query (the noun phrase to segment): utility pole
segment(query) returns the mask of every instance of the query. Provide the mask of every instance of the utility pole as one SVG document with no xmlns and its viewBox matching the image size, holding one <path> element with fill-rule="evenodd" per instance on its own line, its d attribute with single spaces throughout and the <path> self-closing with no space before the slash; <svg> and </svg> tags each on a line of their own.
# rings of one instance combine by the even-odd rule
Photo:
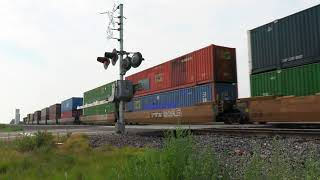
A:
<svg viewBox="0 0 320 180">
<path fill-rule="evenodd" d="M 123 36 L 124 28 L 124 24 L 123 17 L 124 19 L 123 12 L 123 4 L 121 4 L 119 5 L 120 17 L 119 15 L 120 21 L 120 37 L 119 41 L 120 45 L 120 59 L 119 66 L 120 80 L 123 80 L 122 68 L 122 64 L 124 52 L 123 47 L 124 40 Z M 119 118 L 116 125 L 116 131 L 119 133 L 124 133 L 125 131 L 124 113 L 123 111 L 124 109 L 124 102 L 122 99 L 119 103 Z"/>
</svg>

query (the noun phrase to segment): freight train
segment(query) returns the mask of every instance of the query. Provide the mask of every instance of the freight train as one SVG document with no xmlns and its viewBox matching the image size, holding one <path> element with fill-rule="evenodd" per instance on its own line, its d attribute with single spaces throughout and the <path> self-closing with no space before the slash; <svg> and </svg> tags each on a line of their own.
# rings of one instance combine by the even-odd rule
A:
<svg viewBox="0 0 320 180">
<path fill-rule="evenodd" d="M 255 123 L 278 122 L 295 122 L 316 123 L 320 122 L 320 16 L 320 5 L 308 9 L 248 31 L 250 73 L 251 87 L 251 98 L 238 99 L 238 86 L 236 62 L 236 49 L 214 45 L 210 45 L 127 77 L 125 79 L 139 86 L 130 102 L 126 103 L 125 110 L 125 123 L 140 124 L 168 124 L 172 123 L 191 124 L 202 124 L 220 121 L 227 123 Z M 82 98 L 72 98 L 27 115 L 24 119 L 26 124 L 72 124 L 76 123 L 89 124 L 114 124 L 117 118 L 114 103 L 99 103 L 112 95 L 112 88 L 116 82 L 111 82 L 104 85 L 85 92 Z M 77 109 L 80 105 L 84 109 Z"/>
</svg>

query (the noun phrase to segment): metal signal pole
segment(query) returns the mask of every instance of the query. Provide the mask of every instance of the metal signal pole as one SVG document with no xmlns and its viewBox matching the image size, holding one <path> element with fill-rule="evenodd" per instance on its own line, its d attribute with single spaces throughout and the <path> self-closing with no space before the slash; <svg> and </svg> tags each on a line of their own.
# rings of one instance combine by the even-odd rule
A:
<svg viewBox="0 0 320 180">
<path fill-rule="evenodd" d="M 123 80 L 123 76 L 121 72 L 122 70 L 121 64 L 122 64 L 124 52 L 123 49 L 124 38 L 123 37 L 124 27 L 124 23 L 123 18 L 124 20 L 123 11 L 123 4 L 121 4 L 119 5 L 120 17 L 119 15 L 120 21 L 120 37 L 119 41 L 120 45 L 120 60 L 119 60 L 120 80 Z M 116 126 L 116 132 L 121 134 L 125 132 L 124 112 L 124 102 L 122 99 L 119 103 L 119 114 Z"/>
<path fill-rule="evenodd" d="M 112 100 L 108 98 L 105 100 L 98 102 L 101 104 L 112 102 L 116 102 L 116 109 L 117 121 L 115 127 L 116 132 L 122 134 L 120 133 L 125 133 L 124 107 L 124 102 L 130 101 L 134 94 L 133 84 L 129 81 L 123 80 L 123 77 L 126 73 L 131 67 L 135 68 L 139 67 L 141 63 L 144 59 L 140 52 L 128 52 L 124 51 L 123 47 L 124 39 L 123 35 L 124 31 L 124 22 L 123 7 L 122 3 L 112 10 L 112 12 L 108 11 L 100 14 L 108 14 L 110 21 L 107 32 L 108 34 L 108 39 L 117 39 L 120 44 L 120 52 L 115 49 L 111 52 L 105 52 L 104 57 L 97 57 L 97 61 L 103 64 L 104 68 L 107 69 L 111 61 L 114 66 L 119 58 L 120 81 L 117 81 L 117 85 L 115 90 L 117 95 L 113 97 Z M 98 105 L 97 103 L 87 104 L 77 108 L 82 109 Z M 119 18 L 119 29 L 114 29 L 115 23 L 112 18 Z M 113 38 L 112 33 L 113 30 L 119 31 L 120 35 L 119 39 L 117 38 Z M 116 17 L 112 14 L 119 9 L 119 15 L 120 16 Z M 133 54 L 132 57 L 127 56 L 130 54 Z M 113 28 L 110 27 L 112 24 Z M 123 56 L 126 55 L 126 58 Z"/>
</svg>

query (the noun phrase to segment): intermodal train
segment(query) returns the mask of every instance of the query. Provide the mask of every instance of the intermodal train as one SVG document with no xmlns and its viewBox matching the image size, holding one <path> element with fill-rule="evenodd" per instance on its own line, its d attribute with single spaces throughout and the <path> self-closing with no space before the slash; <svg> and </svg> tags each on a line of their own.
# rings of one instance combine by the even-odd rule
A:
<svg viewBox="0 0 320 180">
<path fill-rule="evenodd" d="M 227 123 L 245 123 L 290 122 L 319 123 L 320 121 L 320 4 L 297 13 L 274 21 L 248 31 L 251 94 L 250 98 L 238 98 L 238 85 L 236 53 L 236 49 L 212 44 L 137 73 L 125 78 L 134 84 L 138 84 L 140 88 L 136 91 L 134 97 L 125 106 L 125 123 L 140 124 L 204 124 L 219 121 Z M 112 88 L 115 82 L 112 82 L 85 92 L 82 98 L 71 98 L 28 115 L 24 119 L 26 124 L 72 124 L 76 123 L 89 124 L 114 124 L 116 120 L 115 104 L 110 102 L 102 103 L 97 103 L 105 100 L 112 95 Z M 86 107 L 80 110 L 79 106 Z"/>
</svg>

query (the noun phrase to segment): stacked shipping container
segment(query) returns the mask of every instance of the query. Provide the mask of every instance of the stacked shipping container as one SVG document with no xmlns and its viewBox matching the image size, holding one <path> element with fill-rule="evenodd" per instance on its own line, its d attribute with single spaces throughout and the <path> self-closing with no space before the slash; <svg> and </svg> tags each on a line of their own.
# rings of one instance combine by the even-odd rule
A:
<svg viewBox="0 0 320 180">
<path fill-rule="evenodd" d="M 93 103 L 97 101 L 100 101 L 105 100 L 112 95 L 112 86 L 113 86 L 115 82 L 111 82 L 111 83 L 106 84 L 97 88 L 91 90 L 84 93 L 83 103 L 84 105 Z M 83 109 L 83 115 L 86 116 L 98 115 L 102 115 L 114 112 L 115 108 L 113 103 L 107 103 L 109 104 L 104 104 L 96 106 L 90 107 Z"/>
<path fill-rule="evenodd" d="M 172 91 L 162 92 L 164 93 L 158 93 L 150 95 L 132 98 L 134 99 L 131 102 L 127 103 L 127 111 L 142 111 L 159 109 L 163 109 L 178 108 L 192 106 L 196 104 L 204 103 L 209 102 L 215 102 L 219 96 L 223 96 L 232 100 L 237 99 L 237 88 L 236 84 L 228 83 L 210 83 L 202 85 L 195 86 L 188 88 L 184 88 Z"/>
<path fill-rule="evenodd" d="M 78 105 L 79 106 L 82 106 L 83 102 L 83 98 L 80 98 L 75 97 L 62 101 L 61 106 L 61 121 L 63 121 L 63 119 L 67 119 L 74 118 L 78 120 L 79 116 L 83 115 L 82 114 L 82 110 L 77 110 Z"/>
<path fill-rule="evenodd" d="M 95 106 L 90 107 L 83 109 L 83 115 L 80 120 L 85 123 L 109 123 L 107 122 L 112 123 L 114 122 L 114 115 L 115 107 L 114 103 L 106 103 L 108 104 L 103 104 Z M 112 88 L 116 82 L 112 82 L 96 88 L 88 91 L 84 93 L 83 101 L 83 105 L 86 105 L 94 103 L 98 101 L 100 101 L 108 99 L 112 94 Z"/>
<path fill-rule="evenodd" d="M 35 111 L 34 114 L 33 124 L 39 124 L 41 120 L 41 111 Z"/>
<path fill-rule="evenodd" d="M 311 95 L 320 91 L 319 88 L 319 79 L 320 47 L 320 5 L 316 6 L 262 26 L 249 31 L 249 49 L 251 68 L 251 96 L 260 96 L 275 95 L 279 96 L 286 95 Z"/>
<path fill-rule="evenodd" d="M 237 89 L 236 53 L 234 48 L 230 48 L 212 45 L 193 52 L 159 65 L 148 69 L 130 76 L 125 79 L 130 80 L 135 84 L 139 84 L 139 88 L 131 102 L 127 103 L 126 110 L 130 112 L 178 108 L 189 107 L 197 104 L 209 102 L 217 102 L 217 100 L 236 100 L 238 96 Z"/>
<path fill-rule="evenodd" d="M 31 116 L 34 116 L 31 114 L 27 114 L 27 120 L 26 124 L 32 124 L 32 120 Z"/>
<path fill-rule="evenodd" d="M 45 108 L 41 110 L 41 119 L 40 124 L 47 124 L 47 120 L 49 120 L 49 108 Z"/>
<path fill-rule="evenodd" d="M 251 88 L 252 96 L 288 96 L 292 95 L 297 96 L 305 96 L 320 93 L 320 63 L 312 64 L 285 69 L 274 71 L 256 74 L 251 76 Z"/>
<path fill-rule="evenodd" d="M 131 81 L 135 84 L 140 84 L 142 89 L 136 92 L 136 97 L 183 88 L 190 87 L 200 84 L 204 84 L 214 82 L 233 83 L 237 83 L 236 58 L 236 53 L 234 48 L 230 48 L 213 45 L 201 49 L 156 66 L 130 76 L 126 77 L 126 79 Z"/>
<path fill-rule="evenodd" d="M 60 120 L 61 116 L 61 104 L 55 104 L 49 107 L 49 120 L 46 122 L 49 124 L 56 124 L 59 118 Z"/>
<path fill-rule="evenodd" d="M 27 124 L 28 118 L 29 117 L 24 117 L 23 120 L 23 124 Z"/>
</svg>

